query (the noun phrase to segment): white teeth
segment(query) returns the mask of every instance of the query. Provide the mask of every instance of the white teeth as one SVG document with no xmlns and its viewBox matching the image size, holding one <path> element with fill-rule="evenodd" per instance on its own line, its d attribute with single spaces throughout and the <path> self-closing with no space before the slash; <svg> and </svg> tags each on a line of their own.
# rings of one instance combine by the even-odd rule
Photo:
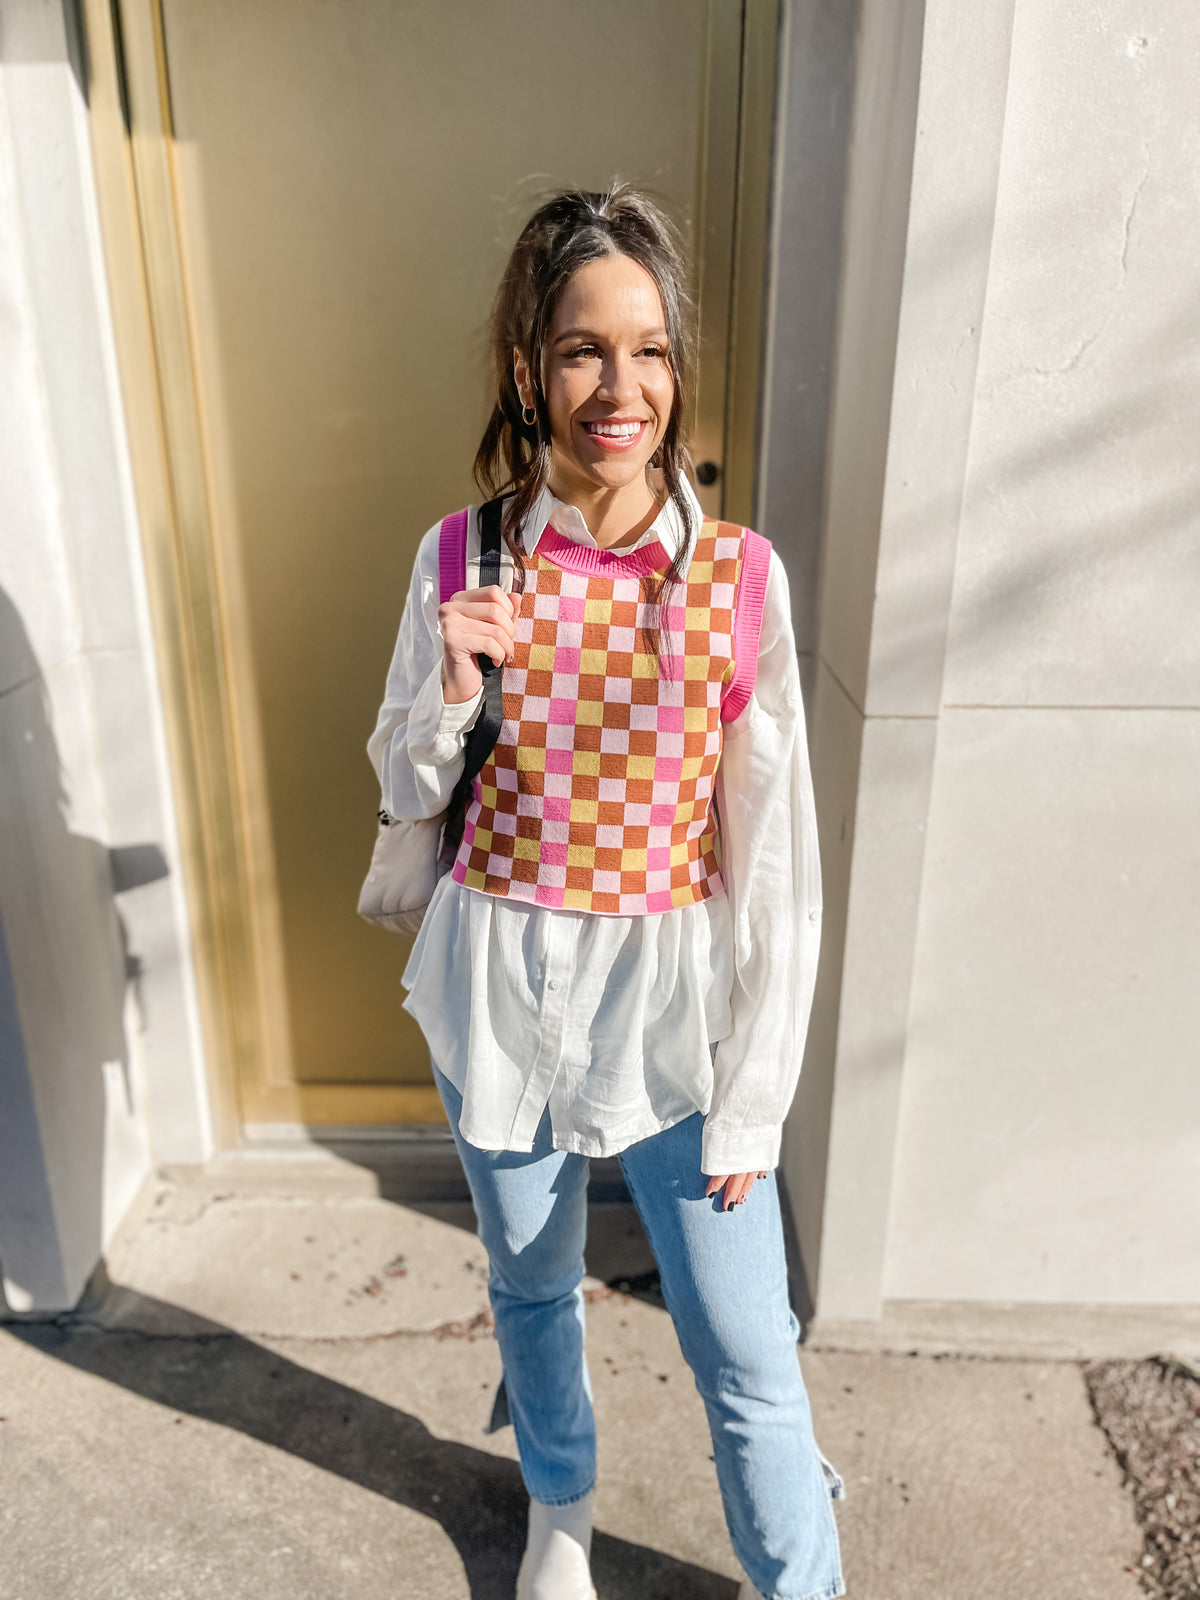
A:
<svg viewBox="0 0 1200 1600">
<path fill-rule="evenodd" d="M 589 423 L 585 425 L 590 432 L 606 436 L 622 438 L 632 437 L 640 431 L 643 424 L 639 423 L 616 424 L 602 423 Z"/>
</svg>

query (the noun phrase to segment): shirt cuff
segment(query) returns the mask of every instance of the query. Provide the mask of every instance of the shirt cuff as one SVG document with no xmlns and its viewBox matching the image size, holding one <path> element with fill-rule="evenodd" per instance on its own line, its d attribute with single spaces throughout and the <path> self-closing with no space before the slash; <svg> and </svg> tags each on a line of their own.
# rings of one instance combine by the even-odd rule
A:
<svg viewBox="0 0 1200 1600">
<path fill-rule="evenodd" d="M 731 1174 L 774 1170 L 778 1166 L 782 1134 L 781 1125 L 725 1130 L 706 1122 L 702 1135 L 701 1172 L 707 1176 L 726 1176 Z"/>
<path fill-rule="evenodd" d="M 418 691 L 409 712 L 407 724 L 407 746 L 413 762 L 427 762 L 434 765 L 444 765 L 461 753 L 467 733 L 477 719 L 483 700 L 482 684 L 472 699 L 456 704 L 448 704 L 444 701 L 440 659 Z"/>
</svg>

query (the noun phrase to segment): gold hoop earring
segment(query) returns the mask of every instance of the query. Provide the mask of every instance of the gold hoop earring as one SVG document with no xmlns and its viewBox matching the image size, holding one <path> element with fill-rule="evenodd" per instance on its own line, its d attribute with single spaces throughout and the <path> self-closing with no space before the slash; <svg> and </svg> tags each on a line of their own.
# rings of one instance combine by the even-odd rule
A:
<svg viewBox="0 0 1200 1600">
<path fill-rule="evenodd" d="M 535 409 L 531 406 L 522 406 L 522 417 L 524 424 L 528 427 L 532 428 L 537 420 L 537 414 Z"/>
</svg>

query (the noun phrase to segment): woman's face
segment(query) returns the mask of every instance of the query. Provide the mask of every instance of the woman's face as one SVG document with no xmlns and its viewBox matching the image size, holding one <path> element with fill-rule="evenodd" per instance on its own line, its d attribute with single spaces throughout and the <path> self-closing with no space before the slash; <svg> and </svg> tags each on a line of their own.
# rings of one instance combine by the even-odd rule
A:
<svg viewBox="0 0 1200 1600">
<path fill-rule="evenodd" d="M 620 490 L 645 477 L 645 469 L 667 430 L 674 392 L 664 312 L 657 285 L 647 270 L 627 256 L 615 255 L 586 264 L 571 277 L 559 300 L 545 346 L 544 387 L 551 424 L 552 486 L 561 499 L 572 491 Z M 518 386 L 527 390 L 528 375 L 518 353 L 516 364 Z"/>
</svg>

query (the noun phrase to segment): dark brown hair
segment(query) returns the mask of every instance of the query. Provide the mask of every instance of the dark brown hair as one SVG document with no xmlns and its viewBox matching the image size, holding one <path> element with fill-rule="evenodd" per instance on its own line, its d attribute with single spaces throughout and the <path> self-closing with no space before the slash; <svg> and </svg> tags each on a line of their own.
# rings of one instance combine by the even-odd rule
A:
<svg viewBox="0 0 1200 1600">
<path fill-rule="evenodd" d="M 571 276 L 589 262 L 621 254 L 640 264 L 653 278 L 662 300 L 674 394 L 665 432 L 651 463 L 660 469 L 669 498 L 676 505 L 690 536 L 693 512 L 682 486 L 688 460 L 685 442 L 691 423 L 695 385 L 695 320 L 685 260 L 676 232 L 663 210 L 646 195 L 627 184 L 617 183 L 604 192 L 564 191 L 542 205 L 526 223 L 512 251 L 496 295 L 491 320 L 491 346 L 498 394 L 474 461 L 474 478 L 488 497 L 512 491 L 502 519 L 502 533 L 516 566 L 515 587 L 523 590 L 524 568 L 518 531 L 549 477 L 551 459 L 549 415 L 542 382 L 543 353 L 557 304 Z M 644 596 L 660 622 L 671 585 L 681 579 L 689 541 L 685 538 L 664 575 L 651 574 L 642 580 Z M 514 375 L 513 347 L 525 356 L 534 390 L 535 422 L 526 425 Z M 650 630 L 652 653 L 658 654 L 658 626 Z"/>
</svg>

